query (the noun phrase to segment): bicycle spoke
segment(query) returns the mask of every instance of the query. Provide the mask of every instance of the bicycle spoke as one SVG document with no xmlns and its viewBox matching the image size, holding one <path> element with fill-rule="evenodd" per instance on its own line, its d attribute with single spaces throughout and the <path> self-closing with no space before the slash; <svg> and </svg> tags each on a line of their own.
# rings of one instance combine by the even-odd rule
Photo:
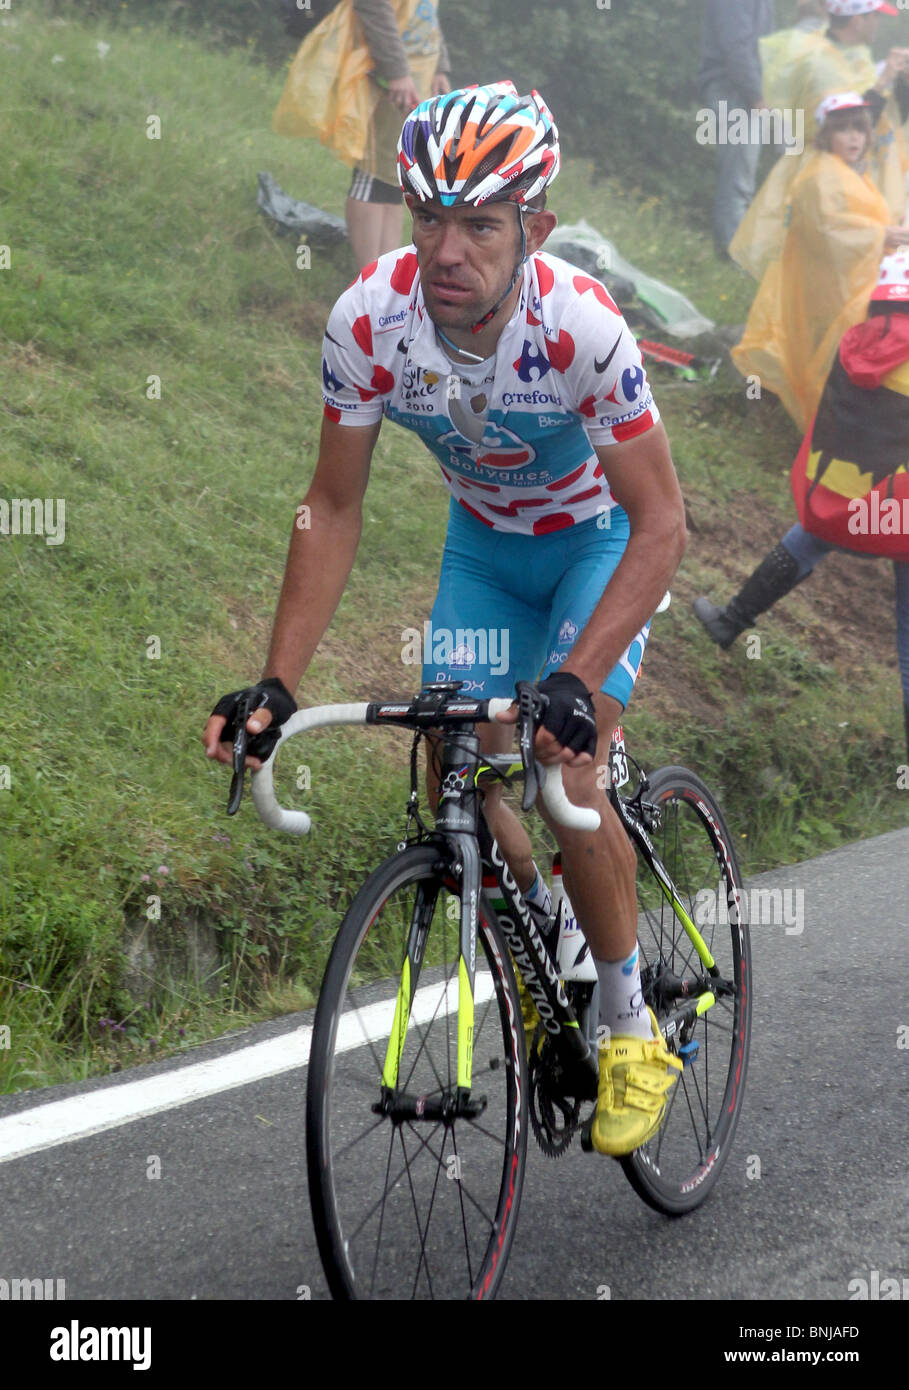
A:
<svg viewBox="0 0 909 1390">
<path fill-rule="evenodd" d="M 419 1282 L 420 1265 L 425 1266 L 427 1281 L 432 1299 L 432 1281 L 425 1249 L 425 1236 L 420 1227 L 418 1208 L 414 1191 L 410 1164 L 407 1161 L 406 1151 L 404 1143 L 403 1126 L 400 1126 L 398 1132 L 404 1157 L 414 1213 L 414 1217 L 420 1244 L 421 1253 L 415 1276 L 413 1298 Z M 430 1203 L 430 1213 L 426 1225 L 431 1218 L 432 1203 Z M 435 1182 L 433 1188 L 433 1201 L 435 1194 Z"/>
</svg>

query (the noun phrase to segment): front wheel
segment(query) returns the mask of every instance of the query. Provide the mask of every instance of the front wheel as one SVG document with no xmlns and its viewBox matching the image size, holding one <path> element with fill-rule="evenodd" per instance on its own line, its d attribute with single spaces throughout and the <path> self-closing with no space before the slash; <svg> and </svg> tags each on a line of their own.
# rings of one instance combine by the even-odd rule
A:
<svg viewBox="0 0 909 1390">
<path fill-rule="evenodd" d="M 334 1297 L 366 1299 L 492 1298 L 500 1282 L 515 1229 L 526 1151 L 526 1067 L 521 1009 L 511 960 L 497 921 L 481 897 L 474 995 L 471 1113 L 456 1113 L 460 896 L 457 881 L 444 871 L 439 848 L 421 844 L 402 851 L 371 875 L 354 900 L 342 924 L 329 961 L 314 1022 L 307 1099 L 307 1163 L 314 1224 L 326 1276 Z M 419 976 L 405 1033 L 396 1009 L 402 977 L 412 969 Z"/>
<path fill-rule="evenodd" d="M 701 1204 L 713 1188 L 728 1157 L 741 1110 L 749 1052 L 752 1001 L 750 940 L 747 925 L 736 905 L 744 891 L 734 847 L 721 810 L 703 783 L 687 769 L 667 766 L 652 775 L 646 800 L 658 808 L 660 824 L 651 835 L 654 848 L 676 889 L 679 900 L 700 933 L 718 968 L 721 986 L 712 988 L 717 1001 L 700 1015 L 677 1022 L 688 1001 L 699 992 L 706 973 L 689 936 L 639 851 L 638 875 L 638 932 L 644 1000 L 654 1010 L 669 1047 L 683 1057 L 684 1069 L 670 1092 L 663 1124 L 654 1138 L 622 1161 L 623 1170 L 637 1193 L 651 1206 L 667 1215 L 682 1215 Z"/>
</svg>

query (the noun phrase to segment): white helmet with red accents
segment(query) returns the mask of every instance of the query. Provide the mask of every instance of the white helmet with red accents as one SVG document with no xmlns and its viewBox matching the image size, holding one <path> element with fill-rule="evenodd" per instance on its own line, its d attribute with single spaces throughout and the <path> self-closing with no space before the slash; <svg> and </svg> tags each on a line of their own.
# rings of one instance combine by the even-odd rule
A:
<svg viewBox="0 0 909 1390">
<path fill-rule="evenodd" d="M 490 201 L 506 201 L 528 206 L 557 175 L 560 165 L 558 130 L 547 105 L 537 90 L 521 97 L 511 81 L 502 81 L 484 86 L 473 86 L 425 100 L 406 117 L 399 142 L 397 164 L 400 186 L 423 202 L 440 202 L 443 206 L 480 205 Z"/>
</svg>

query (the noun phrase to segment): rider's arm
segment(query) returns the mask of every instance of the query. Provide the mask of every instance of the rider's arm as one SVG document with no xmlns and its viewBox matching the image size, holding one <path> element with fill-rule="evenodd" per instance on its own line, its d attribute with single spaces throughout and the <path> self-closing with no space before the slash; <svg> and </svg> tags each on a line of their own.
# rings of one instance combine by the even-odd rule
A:
<svg viewBox="0 0 909 1390">
<path fill-rule="evenodd" d="M 297 513 L 263 678 L 276 677 L 293 693 L 331 619 L 349 576 L 360 536 L 362 498 L 367 485 L 371 456 L 382 420 L 364 426 L 344 427 L 325 417 L 323 424 L 317 468 L 304 503 L 311 510 Z M 228 764 L 232 759 L 232 749 L 221 738 L 226 721 L 223 715 L 214 714 L 208 720 L 203 737 L 207 756 Z M 272 717 L 269 709 L 256 709 L 246 723 L 247 732 L 253 735 L 268 727 Z M 260 758 L 248 754 L 247 765 L 255 769 L 261 766 Z M 305 518 L 309 524 L 301 530 L 297 523 Z"/>
<path fill-rule="evenodd" d="M 630 517 L 630 538 L 621 560 L 562 669 L 577 675 L 590 691 L 597 691 L 632 639 L 651 618 L 670 583 L 684 552 L 686 536 L 684 506 L 664 427 L 658 423 L 644 433 L 622 443 L 594 446 L 614 498 Z"/>
<path fill-rule="evenodd" d="M 367 487 L 371 458 L 382 421 L 363 427 L 344 426 L 324 417 L 317 466 L 303 505 L 309 510 L 299 513 L 293 530 L 268 655 L 262 677 L 278 676 L 290 692 L 294 692 L 331 620 L 349 577 L 361 533 L 363 496 Z M 308 524 L 302 528 L 297 524 L 304 519 Z"/>
</svg>

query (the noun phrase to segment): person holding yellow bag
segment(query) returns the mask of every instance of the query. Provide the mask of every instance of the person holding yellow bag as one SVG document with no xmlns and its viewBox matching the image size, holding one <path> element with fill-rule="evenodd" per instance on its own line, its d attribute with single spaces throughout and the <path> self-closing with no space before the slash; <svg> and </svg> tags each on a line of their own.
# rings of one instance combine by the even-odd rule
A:
<svg viewBox="0 0 909 1390">
<path fill-rule="evenodd" d="M 864 318 L 883 254 L 909 241 L 909 228 L 894 226 L 887 202 L 871 181 L 864 165 L 872 132 L 867 102 L 856 92 L 835 94 L 820 104 L 816 114 L 819 128 L 815 153 L 794 180 L 787 205 L 785 238 L 781 255 L 769 265 L 751 310 L 741 342 L 732 351 L 732 360 L 742 375 L 758 377 L 761 387 L 777 394 L 802 433 L 814 414 L 839 343 L 846 330 Z"/>
<path fill-rule="evenodd" d="M 449 92 L 449 59 L 438 21 L 438 0 L 342 0 L 303 43 L 290 68 L 285 88 L 272 122 L 278 134 L 317 138 L 354 169 L 346 207 L 347 228 L 356 261 L 360 268 L 401 244 L 403 204 L 396 173 L 397 142 L 404 116 L 428 96 Z"/>
</svg>

